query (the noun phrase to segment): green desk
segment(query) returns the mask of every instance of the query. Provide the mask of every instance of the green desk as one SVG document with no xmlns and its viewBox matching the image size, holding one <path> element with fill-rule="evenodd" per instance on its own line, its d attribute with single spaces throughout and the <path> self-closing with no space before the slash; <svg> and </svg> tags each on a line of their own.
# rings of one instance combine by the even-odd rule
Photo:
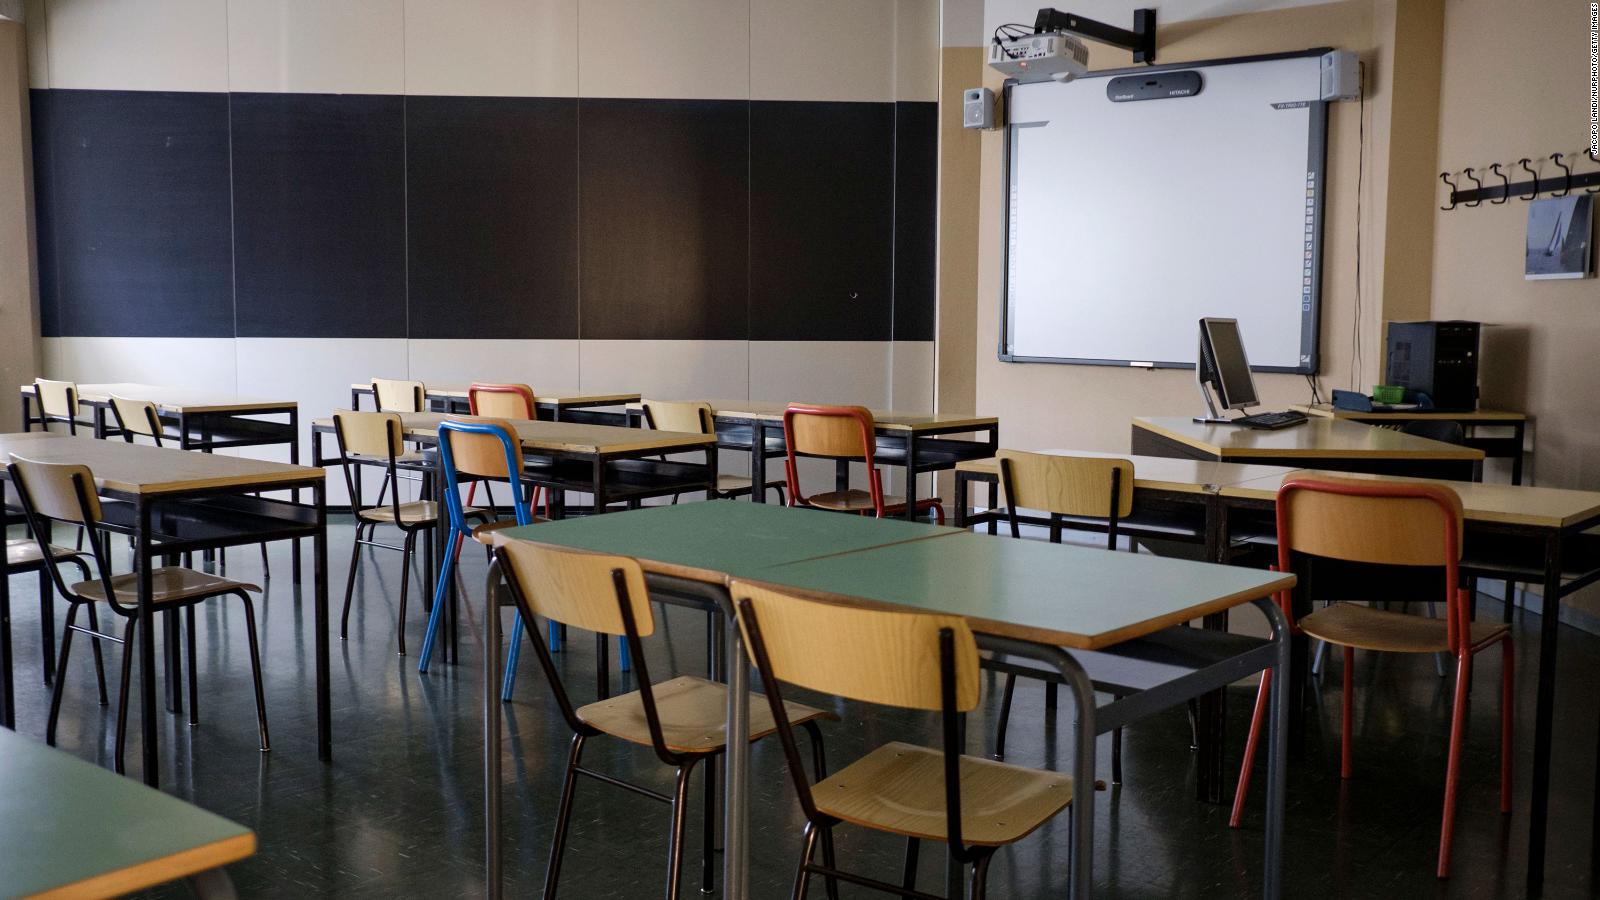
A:
<svg viewBox="0 0 1600 900">
<path fill-rule="evenodd" d="M 232 896 L 232 887 L 222 867 L 254 854 L 257 839 L 251 830 L 130 779 L 0 728 L 0 783 L 8 787 L 0 793 L 0 897 L 117 896 L 181 879 L 190 879 L 201 896 Z"/>
<path fill-rule="evenodd" d="M 733 619 L 733 608 L 725 586 L 727 574 L 746 575 L 774 566 L 907 542 L 946 543 L 962 533 L 953 529 L 902 520 L 879 520 L 765 504 L 713 500 L 543 523 L 497 532 L 494 540 L 533 540 L 544 544 L 637 557 L 644 571 L 653 600 L 704 609 L 712 614 L 711 647 L 722 647 L 721 661 L 745 659 L 738 627 L 723 627 Z M 498 565 L 491 565 L 485 596 L 486 691 L 485 695 L 486 875 L 490 898 L 500 897 L 502 886 L 499 846 L 500 722 L 498 713 L 501 670 Z M 747 896 L 748 825 L 746 800 L 748 741 L 729 740 L 725 778 L 724 897 L 739 900 Z M 748 704 L 735 701 L 749 692 L 749 665 L 721 665 L 714 651 L 711 676 L 729 683 L 729 734 L 748 734 Z"/>
<path fill-rule="evenodd" d="M 1286 676 L 1288 656 L 1282 617 L 1269 597 L 1293 584 L 1293 576 L 981 535 L 899 521 L 866 519 L 722 500 L 501 531 L 495 541 L 523 540 L 634 556 L 645 569 L 654 598 L 700 594 L 701 605 L 732 613 L 724 576 L 758 580 L 829 596 L 835 602 L 930 609 L 966 617 L 984 648 L 1008 655 L 989 667 L 1065 682 L 1078 702 L 1072 877 L 1075 898 L 1088 896 L 1092 883 L 1094 737 L 1267 668 Z M 725 629 L 730 690 L 725 897 L 746 897 L 744 866 L 749 843 L 745 788 L 747 774 L 748 672 L 736 627 Z M 486 796 L 490 897 L 498 896 L 499 672 L 498 566 L 491 567 L 486 617 Z M 1275 692 L 1268 794 L 1266 897 L 1279 893 L 1286 692 Z M 1174 625 L 1247 602 L 1255 602 L 1274 627 L 1271 641 Z M 1096 682 L 1126 697 L 1096 709 Z"/>
</svg>

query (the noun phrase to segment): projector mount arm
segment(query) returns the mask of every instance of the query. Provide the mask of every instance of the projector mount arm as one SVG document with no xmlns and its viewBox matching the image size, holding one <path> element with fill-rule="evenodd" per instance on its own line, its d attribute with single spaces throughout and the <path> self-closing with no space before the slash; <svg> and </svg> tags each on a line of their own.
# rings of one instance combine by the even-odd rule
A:
<svg viewBox="0 0 1600 900">
<path fill-rule="evenodd" d="M 1038 10 L 1033 33 L 1062 32 L 1078 35 L 1099 42 L 1123 48 L 1132 52 L 1134 63 L 1152 63 L 1155 59 L 1156 10 L 1152 8 L 1135 9 L 1134 14 L 1134 29 L 1130 31 L 1070 13 L 1063 13 L 1051 7 Z"/>
</svg>

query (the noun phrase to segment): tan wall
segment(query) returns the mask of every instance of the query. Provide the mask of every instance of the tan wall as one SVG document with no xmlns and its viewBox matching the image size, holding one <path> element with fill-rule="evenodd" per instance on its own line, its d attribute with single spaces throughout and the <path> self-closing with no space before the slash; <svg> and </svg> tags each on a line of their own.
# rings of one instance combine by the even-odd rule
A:
<svg viewBox="0 0 1600 900">
<path fill-rule="evenodd" d="M 1066 447 L 1125 452 L 1129 441 L 1129 418 L 1134 415 L 1181 415 L 1194 413 L 1200 403 L 1190 371 L 1136 371 L 1111 367 L 1002 363 L 996 359 L 1001 264 L 1000 192 L 1001 132 L 984 133 L 976 326 L 976 390 L 978 411 L 1001 417 L 1003 444 L 1027 448 Z M 1160 28 L 1159 61 L 1170 62 L 1329 46 L 1357 51 L 1370 60 L 1379 46 L 1371 0 L 1340 3 L 1178 23 Z M 1326 200 L 1321 383 L 1325 389 L 1349 386 L 1351 366 L 1351 330 L 1355 316 L 1355 229 L 1359 107 L 1355 102 L 1332 105 Z M 1299 376 L 1263 375 L 1258 382 L 1267 408 L 1281 408 L 1310 397 L 1305 380 Z M 1382 185 L 1373 182 L 1372 159 L 1387 152 L 1387 143 L 1379 146 L 1369 126 L 1368 196 L 1381 196 Z M 1362 287 L 1368 322 L 1382 318 L 1371 284 Z M 1095 50 L 1097 68 L 1126 64 L 1116 52 Z M 1385 81 L 1373 78 L 1367 110 L 1371 117 Z M 1374 372 L 1376 350 L 1369 335 L 1365 357 Z M 985 82 L 998 91 L 1003 79 L 989 69 Z M 1173 147 L 1174 161 L 1181 160 L 1181 148 Z"/>
<path fill-rule="evenodd" d="M 962 128 L 962 91 L 981 83 L 984 71 L 984 49 L 976 47 L 945 47 L 941 49 L 939 142 L 938 315 L 936 338 L 936 409 L 941 412 L 974 413 L 976 400 L 975 337 L 978 282 L 979 212 L 979 187 L 983 153 L 980 132 Z"/>
<path fill-rule="evenodd" d="M 0 387 L 0 431 L 16 430 L 21 413 L 14 386 L 31 381 L 39 369 L 38 306 L 35 267 L 26 38 L 22 23 L 0 20 L 0 184 L 6 187 L 0 190 Z"/>
</svg>

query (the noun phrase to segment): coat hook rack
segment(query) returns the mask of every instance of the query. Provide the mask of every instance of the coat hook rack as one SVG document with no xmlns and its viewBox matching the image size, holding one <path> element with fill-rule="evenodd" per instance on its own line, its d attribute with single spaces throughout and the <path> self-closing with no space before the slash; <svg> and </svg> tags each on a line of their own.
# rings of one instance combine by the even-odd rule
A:
<svg viewBox="0 0 1600 900">
<path fill-rule="evenodd" d="M 1600 156 L 1597 156 L 1592 150 L 1587 152 L 1587 154 L 1592 161 L 1600 165 Z M 1591 187 L 1586 189 L 1586 193 L 1591 194 L 1600 193 L 1600 187 Z M 1600 173 L 1590 173 L 1593 174 L 1600 174 Z"/>
<path fill-rule="evenodd" d="M 1567 161 L 1578 154 L 1556 152 L 1544 157 L 1560 170 L 1560 175 L 1541 177 L 1529 157 L 1520 158 L 1516 163 L 1491 163 L 1487 170 L 1500 179 L 1501 184 L 1485 186 L 1478 176 L 1479 170 L 1471 167 L 1460 170 L 1467 187 L 1458 186 L 1449 172 L 1441 173 L 1439 177 L 1449 189 L 1449 205 L 1438 207 L 1446 212 L 1459 206 L 1478 207 L 1487 199 L 1493 205 L 1505 204 L 1513 194 L 1528 203 L 1546 192 L 1555 198 L 1566 197 L 1576 188 L 1582 188 L 1589 194 L 1600 193 L 1600 170 L 1576 173 Z M 1524 180 L 1512 182 L 1508 174 L 1514 171 L 1517 166 L 1525 175 Z M 1600 165 L 1600 157 L 1586 150 L 1583 155 Z"/>
<path fill-rule="evenodd" d="M 1490 202 L 1493 206 L 1508 203 L 1510 191 L 1510 183 L 1509 179 L 1502 170 L 1501 164 L 1497 163 L 1493 163 L 1490 168 L 1493 173 L 1501 179 L 1503 183 L 1501 187 L 1502 196 L 1497 199 L 1491 197 Z"/>
<path fill-rule="evenodd" d="M 1536 171 L 1531 168 L 1529 164 L 1532 161 L 1526 157 L 1519 160 L 1519 165 L 1531 176 L 1530 192 L 1528 196 L 1519 198 L 1525 201 L 1530 201 L 1535 198 L 1538 192 L 1538 175 Z"/>
<path fill-rule="evenodd" d="M 1474 185 L 1472 191 L 1475 195 L 1479 195 L 1479 199 L 1470 200 L 1464 204 L 1469 207 L 1476 207 L 1481 205 L 1482 201 L 1481 196 L 1483 192 L 1483 186 L 1481 181 L 1474 174 L 1474 169 L 1468 166 L 1463 172 L 1464 177 L 1472 181 Z"/>
<path fill-rule="evenodd" d="M 1571 187 L 1572 173 L 1571 168 L 1562 162 L 1563 153 L 1552 153 L 1549 157 L 1557 167 L 1561 168 L 1564 174 L 1562 190 L 1558 193 L 1553 194 L 1554 197 L 1564 197 L 1571 193 Z"/>
<path fill-rule="evenodd" d="M 1457 185 L 1452 181 L 1448 172 L 1440 173 L 1439 177 L 1450 189 L 1450 205 L 1446 207 L 1439 207 L 1443 211 L 1455 210 L 1457 203 L 1455 197 L 1458 191 Z"/>
</svg>

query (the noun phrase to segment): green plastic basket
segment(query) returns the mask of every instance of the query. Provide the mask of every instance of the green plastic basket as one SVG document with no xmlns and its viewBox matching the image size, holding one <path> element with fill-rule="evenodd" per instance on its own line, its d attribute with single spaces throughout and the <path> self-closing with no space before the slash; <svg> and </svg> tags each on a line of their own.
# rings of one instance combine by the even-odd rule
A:
<svg viewBox="0 0 1600 900">
<path fill-rule="evenodd" d="M 1396 404 L 1404 401 L 1405 389 L 1399 386 L 1381 385 L 1375 385 L 1372 390 L 1372 399 L 1378 403 L 1389 404 Z"/>
</svg>

